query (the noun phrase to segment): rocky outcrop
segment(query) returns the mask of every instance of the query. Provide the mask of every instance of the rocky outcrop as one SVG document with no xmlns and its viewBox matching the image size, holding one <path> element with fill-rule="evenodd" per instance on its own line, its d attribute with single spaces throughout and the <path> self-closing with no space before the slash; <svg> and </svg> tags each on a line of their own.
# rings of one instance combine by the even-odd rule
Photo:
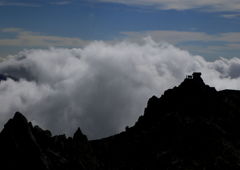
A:
<svg viewBox="0 0 240 170">
<path fill-rule="evenodd" d="M 87 138 L 81 131 L 80 129 L 77 130 L 73 138 L 69 137 L 68 139 L 65 135 L 52 136 L 50 131 L 44 130 L 37 126 L 33 127 L 21 113 L 17 112 L 12 119 L 9 120 L 4 127 L 4 128 L 0 135 L 0 155 L 1 169 L 8 170 L 22 169 L 29 170 L 76 170 L 74 169 L 83 170 L 96 169 L 99 165 Z"/>
<path fill-rule="evenodd" d="M 98 153 L 98 158 L 103 158 L 101 161 L 105 162 L 105 169 L 152 169 L 179 169 L 183 170 L 187 169 L 191 170 L 202 169 L 208 170 L 231 169 L 240 169 L 240 132 L 240 91 L 216 91 L 215 88 L 210 87 L 204 83 L 199 74 L 186 78 L 178 87 L 168 90 L 159 98 L 153 96 L 149 100 L 143 116 L 141 116 L 133 127 L 129 128 L 124 132 L 120 134 L 101 140 L 93 141 L 94 148 L 105 148 Z"/>
</svg>

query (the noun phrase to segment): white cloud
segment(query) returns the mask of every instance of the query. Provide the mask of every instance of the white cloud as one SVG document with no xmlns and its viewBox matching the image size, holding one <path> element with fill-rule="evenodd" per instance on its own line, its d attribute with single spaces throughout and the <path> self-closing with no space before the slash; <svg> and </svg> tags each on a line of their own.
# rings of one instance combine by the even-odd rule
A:
<svg viewBox="0 0 240 170">
<path fill-rule="evenodd" d="M 215 86 L 219 89 L 228 88 L 240 89 L 240 59 L 235 58 L 228 60 L 223 58 L 212 62 L 205 61 L 201 56 L 194 56 L 187 52 L 168 44 L 157 43 L 148 37 L 144 43 L 140 44 L 124 41 L 111 44 L 100 41 L 95 41 L 84 47 L 72 49 L 59 49 L 53 48 L 46 50 L 33 50 L 23 51 L 14 57 L 9 57 L 9 59 L 0 63 L 0 73 L 8 73 L 22 79 L 18 82 L 10 80 L 0 83 L 0 102 L 1 108 L 0 112 L 1 128 L 5 121 L 11 117 L 14 112 L 18 110 L 22 112 L 31 120 L 43 127 L 50 129 L 55 133 L 61 133 L 66 132 L 71 135 L 79 125 L 87 135 L 91 138 L 107 136 L 123 130 L 126 125 L 132 125 L 143 112 L 147 102 L 147 99 L 153 95 L 161 95 L 167 89 L 179 84 L 184 79 L 186 74 L 190 74 L 194 71 L 202 71 L 204 80 L 210 85 Z"/>
<path fill-rule="evenodd" d="M 0 6 L 10 6 L 27 7 L 40 7 L 44 5 L 50 5 L 48 4 L 55 5 L 67 5 L 73 2 L 71 1 L 73 0 L 51 0 L 47 1 L 39 0 L 32 1 L 32 2 L 24 0 L 20 0 L 22 1 L 20 3 L 19 0 L 0 0 Z"/>
<path fill-rule="evenodd" d="M 212 56 L 217 57 L 221 55 L 230 54 L 229 57 L 233 57 L 237 55 L 237 51 L 239 51 L 240 39 L 240 32 L 228 32 L 216 34 L 209 34 L 204 32 L 165 30 L 155 30 L 151 31 L 125 32 L 120 33 L 126 36 L 124 38 L 134 42 L 140 42 L 144 37 L 151 36 L 154 40 L 158 42 L 160 41 L 169 43 L 190 51 L 195 54 L 200 54 L 204 55 L 208 57 Z M 47 35 L 42 34 L 42 33 L 27 31 L 20 28 L 1 28 L 0 33 L 6 35 L 2 37 L 6 37 L 8 36 L 12 38 L 0 38 L 0 46 L 5 47 L 6 51 L 8 51 L 8 55 L 10 53 L 9 49 L 14 50 L 10 47 L 14 47 L 14 49 L 35 48 L 61 47 L 66 47 L 70 48 L 75 47 L 82 47 L 86 45 L 91 42 L 89 40 L 85 40 L 78 38 L 66 37 Z M 0 54 L 4 59 L 6 56 L 6 52 L 2 51 L 1 50 Z M 110 43 L 114 43 L 114 41 L 107 41 Z"/>
<path fill-rule="evenodd" d="M 178 10 L 197 9 L 205 10 L 210 11 L 208 10 L 215 11 L 239 11 L 240 7 L 240 1 L 238 0 L 203 0 L 199 1 L 193 0 L 98 0 L 96 1 L 104 2 L 119 3 L 128 5 L 132 5 L 149 6 L 156 8 L 168 10 L 171 9 Z"/>
<path fill-rule="evenodd" d="M 40 5 L 36 3 L 23 2 L 11 1 L 0 1 L 0 6 L 13 6 L 28 7 L 39 7 Z"/>
<path fill-rule="evenodd" d="M 57 5 L 67 5 L 72 3 L 72 1 L 68 0 L 64 0 L 62 1 L 58 1 L 50 2 L 50 4 Z"/>
<path fill-rule="evenodd" d="M 41 33 L 26 31 L 19 28 L 3 28 L 5 29 L 0 29 L 0 32 L 7 33 L 16 33 L 16 37 L 12 38 L 1 38 L 0 41 L 0 46 L 7 46 L 27 47 L 36 47 L 40 48 L 49 47 L 55 46 L 53 47 L 79 47 L 87 44 L 88 42 L 87 40 L 83 40 L 79 38 L 74 38 L 57 36 L 45 35 Z"/>
<path fill-rule="evenodd" d="M 236 14 L 223 14 L 222 17 L 229 19 L 239 18 L 240 16 L 240 14 L 238 13 L 234 13 Z"/>
<path fill-rule="evenodd" d="M 156 31 L 152 31 L 132 32 L 122 32 L 122 34 L 126 35 L 130 38 L 128 39 L 133 39 L 137 40 L 142 39 L 142 37 L 150 36 L 155 38 L 154 39 L 154 40 L 159 41 L 164 41 L 175 44 L 183 42 L 193 41 L 212 42 L 216 42 L 235 43 L 240 43 L 240 32 L 230 32 L 215 34 L 210 34 L 203 32 L 198 32 L 182 31 L 178 31 L 158 30 L 154 30 Z"/>
<path fill-rule="evenodd" d="M 126 36 L 130 41 L 134 41 L 137 42 L 141 41 L 143 37 L 150 36 L 156 41 L 159 42 L 159 41 L 166 42 L 170 43 L 182 48 L 190 51 L 196 54 L 203 54 L 207 56 L 208 58 L 212 56 L 218 57 L 227 53 L 230 55 L 225 57 L 234 57 L 232 56 L 239 57 L 235 55 L 237 54 L 230 54 L 234 51 L 239 51 L 240 41 L 240 32 L 230 32 L 214 34 L 210 34 L 203 32 L 178 31 L 156 30 L 154 31 L 131 32 L 125 32 L 121 33 Z"/>
</svg>

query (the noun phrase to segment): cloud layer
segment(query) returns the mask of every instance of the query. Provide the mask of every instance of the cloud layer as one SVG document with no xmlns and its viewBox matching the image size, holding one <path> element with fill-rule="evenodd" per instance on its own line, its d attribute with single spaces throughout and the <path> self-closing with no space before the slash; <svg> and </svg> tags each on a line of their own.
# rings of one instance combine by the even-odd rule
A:
<svg viewBox="0 0 240 170">
<path fill-rule="evenodd" d="M 154 95 L 160 96 L 165 90 L 179 84 L 184 78 L 186 74 L 190 74 L 194 71 L 202 71 L 204 79 L 207 83 L 220 89 L 229 88 L 240 89 L 240 59 L 235 58 L 227 60 L 223 58 L 212 62 L 205 61 L 202 56 L 193 56 L 189 52 L 181 50 L 169 44 L 158 43 L 147 37 L 143 43 L 134 43 L 126 41 L 118 42 L 111 44 L 100 41 L 93 42 L 83 48 L 73 49 L 59 49 L 53 48 L 46 50 L 31 50 L 23 51 L 15 56 L 11 56 L 5 61 L 0 63 L 0 72 L 10 74 L 21 79 L 17 83 L 9 79 L 0 83 L 0 103 L 1 107 L 0 114 L 0 126 L 2 127 L 6 120 L 10 118 L 15 111 L 21 111 L 33 122 L 45 128 L 51 129 L 55 134 L 64 133 L 71 135 L 79 125 L 85 133 L 92 139 L 106 136 L 122 131 L 126 125 L 133 125 L 139 115 L 143 114 L 148 98 Z"/>
<path fill-rule="evenodd" d="M 146 0 L 99 0 L 97 1 L 104 2 L 121 3 L 123 4 L 132 5 L 151 6 L 156 8 L 168 10 L 172 9 L 177 10 L 197 9 L 200 9 L 208 11 L 239 11 L 240 7 L 240 3 L 239 0 L 203 0 L 199 1 L 191 0 Z"/>
<path fill-rule="evenodd" d="M 25 47 L 38 47 L 44 48 L 53 46 L 56 47 L 77 47 L 85 45 L 89 42 L 89 41 L 78 38 L 74 38 L 57 36 L 45 35 L 41 33 L 34 32 L 28 31 L 18 28 L 3 28 L 5 29 L 0 29 L 0 33 L 13 35 L 13 37 L 11 38 L 0 38 L 0 46 L 4 46 Z"/>
<path fill-rule="evenodd" d="M 123 35 L 126 35 L 127 38 L 132 41 L 141 41 L 143 37 L 149 36 L 153 37 L 154 40 L 158 42 L 159 41 L 167 42 L 187 50 L 191 52 L 191 53 L 203 55 L 206 58 L 214 58 L 219 57 L 219 55 L 230 58 L 233 57 L 238 57 L 240 44 L 240 32 L 229 32 L 214 34 L 210 34 L 203 32 L 178 31 L 160 30 L 156 30 L 154 31 L 150 31 L 128 32 L 122 32 Z"/>
<path fill-rule="evenodd" d="M 146 6 L 164 10 L 187 10 L 196 9 L 204 11 L 210 11 L 239 12 L 240 7 L 240 3 L 239 0 L 202 0 L 200 1 L 192 0 L 142 0 L 81 0 L 84 2 L 90 2 L 94 3 L 95 2 L 112 3 L 116 3 L 128 5 L 141 6 Z M 74 3 L 76 3 L 76 0 L 75 2 L 71 0 L 39 0 L 20 0 L 22 1 L 16 0 L 10 0 L 6 1 L 0 0 L 0 6 L 10 6 L 31 7 L 40 7 L 46 5 L 66 5 Z"/>
<path fill-rule="evenodd" d="M 45 0 L 16 0 L 0 0 L 0 6 L 11 6 L 28 7 L 40 7 L 44 5 L 66 5 L 72 2 L 71 0 L 47 0 L 49 1 Z"/>
</svg>

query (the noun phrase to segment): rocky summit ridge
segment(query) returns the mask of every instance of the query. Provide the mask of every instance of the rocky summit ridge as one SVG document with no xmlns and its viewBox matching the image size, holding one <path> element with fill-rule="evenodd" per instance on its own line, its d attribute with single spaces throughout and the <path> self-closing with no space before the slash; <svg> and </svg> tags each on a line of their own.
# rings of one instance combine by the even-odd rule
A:
<svg viewBox="0 0 240 170">
<path fill-rule="evenodd" d="M 49 130 L 43 130 L 37 126 L 33 126 L 22 114 L 17 112 L 5 125 L 0 135 L 0 168 L 6 170 L 29 169 L 42 170 L 131 170 L 153 170 L 157 169 L 170 170 L 240 170 L 240 91 L 232 90 L 227 90 L 217 91 L 216 89 L 205 84 L 201 77 L 201 73 L 195 73 L 187 77 L 179 86 L 168 90 L 159 98 L 155 96 L 150 98 L 143 114 L 132 127 L 127 127 L 125 131 L 109 137 L 97 140 L 88 140 L 87 136 L 83 134 L 79 128 L 76 132 L 73 137 L 66 137 L 65 135 L 53 136 Z"/>
</svg>

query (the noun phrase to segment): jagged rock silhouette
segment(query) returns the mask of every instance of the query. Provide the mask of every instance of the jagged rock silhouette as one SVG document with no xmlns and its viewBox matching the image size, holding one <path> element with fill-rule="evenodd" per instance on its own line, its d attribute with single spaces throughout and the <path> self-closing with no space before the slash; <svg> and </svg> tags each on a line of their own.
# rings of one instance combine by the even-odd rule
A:
<svg viewBox="0 0 240 170">
<path fill-rule="evenodd" d="M 133 127 L 129 127 L 122 133 L 102 139 L 89 141 L 79 128 L 72 138 L 64 135 L 56 136 L 52 136 L 49 130 L 43 130 L 37 126 L 33 127 L 22 114 L 16 113 L 14 117 L 9 120 L 0 134 L 0 165 L 1 169 L 12 170 L 19 169 L 60 170 L 73 170 L 77 169 L 90 170 L 153 170 L 157 169 L 170 170 L 228 170 L 240 170 L 240 91 L 232 90 L 228 90 L 218 91 L 211 87 L 205 84 L 201 77 L 201 73 L 195 73 L 187 77 L 178 87 L 168 90 L 159 98 L 155 96 L 149 99 L 144 115 L 140 116 L 136 123 Z"/>
<path fill-rule="evenodd" d="M 51 135 L 50 131 L 46 130 L 46 132 L 37 126 L 33 127 L 22 114 L 17 112 L 12 119 L 8 121 L 0 135 L 0 165 L 1 169 L 9 170 L 22 169 L 28 170 L 32 169 L 37 170 L 73 170 L 78 169 L 82 170 L 95 169 L 99 166 L 96 158 L 93 152 L 86 136 L 81 133 L 80 129 L 77 130 L 73 138 L 69 137 L 67 139 L 65 135 L 53 136 Z"/>
</svg>

